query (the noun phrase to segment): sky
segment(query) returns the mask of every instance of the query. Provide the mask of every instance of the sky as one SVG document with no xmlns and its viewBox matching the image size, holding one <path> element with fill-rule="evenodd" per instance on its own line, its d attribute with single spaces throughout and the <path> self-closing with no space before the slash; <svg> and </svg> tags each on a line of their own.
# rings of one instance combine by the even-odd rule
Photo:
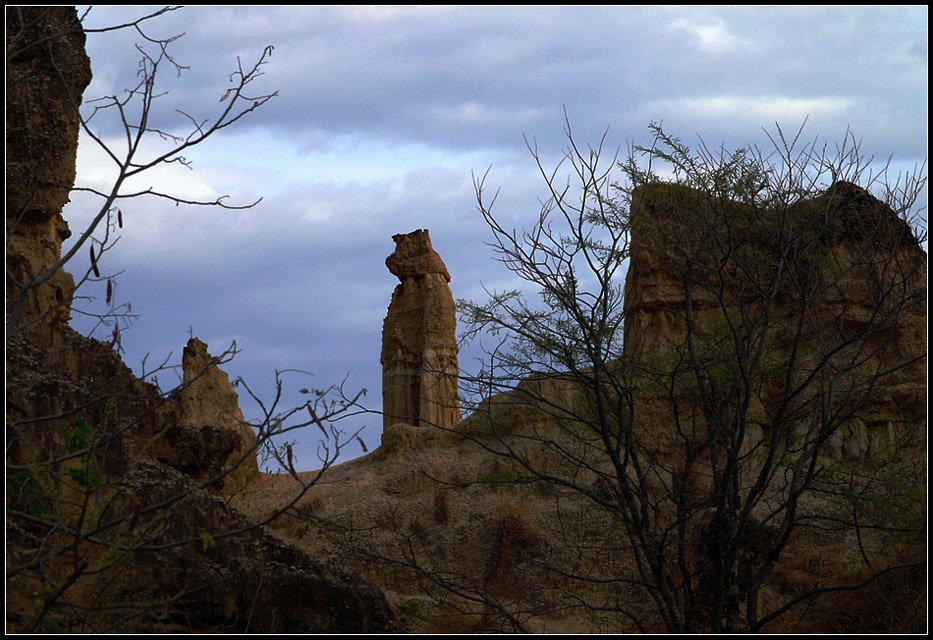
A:
<svg viewBox="0 0 933 640">
<path fill-rule="evenodd" d="M 528 228 L 536 219 L 546 187 L 526 144 L 533 140 L 545 167 L 555 167 L 565 146 L 568 120 L 577 143 L 596 145 L 605 134 L 606 159 L 632 144 L 649 145 L 651 121 L 688 143 L 730 148 L 770 145 L 765 130 L 796 131 L 806 119 L 804 139 L 820 138 L 834 148 L 850 129 L 879 168 L 891 157 L 893 170 L 912 171 L 928 157 L 928 7 L 329 7 L 188 7 L 145 22 L 141 30 L 150 39 L 183 35 L 168 46 L 174 61 L 189 68 L 179 74 L 168 64 L 160 68 L 156 82 L 165 93 L 152 103 L 151 124 L 179 136 L 225 107 L 221 100 L 239 63 L 250 69 L 268 45 L 275 47 L 251 89 L 258 95 L 279 92 L 271 101 L 185 154 L 191 168 L 175 164 L 152 170 L 130 187 L 152 187 L 184 198 L 260 204 L 244 211 L 176 205 L 153 197 L 124 202 L 119 241 L 99 261 L 105 276 L 115 275 L 114 304 L 130 303 L 136 318 L 120 337 L 125 360 L 138 374 L 142 361 L 179 363 L 188 336 L 198 336 L 217 355 L 235 341 L 240 354 L 224 368 L 232 379 L 242 378 L 267 405 L 275 393 L 275 371 L 299 370 L 312 373 L 284 375 L 283 410 L 305 401 L 298 389 L 344 384 L 348 392 L 367 389 L 363 402 L 373 411 L 381 410 L 381 325 L 397 280 L 383 265 L 394 246 L 391 235 L 426 228 L 451 273 L 454 298 L 483 301 L 486 289 L 513 289 L 516 284 L 487 244 L 493 238 L 477 209 L 473 176 L 487 174 L 486 189 L 499 192 L 494 212 L 507 228 Z M 154 51 L 138 31 L 88 33 L 87 43 L 94 79 L 85 94 L 84 115 L 89 117 L 97 96 L 120 95 L 138 83 L 139 43 Z M 108 188 L 116 172 L 112 160 L 84 133 L 79 141 L 77 186 Z M 87 29 L 122 24 L 152 12 L 148 7 L 94 7 L 84 19 Z M 348 436 L 357 433 L 370 451 L 380 445 L 381 416 L 362 413 L 336 423 Z M 298 469 L 317 468 L 320 433 L 313 429 L 293 433 Z M 121 149 L 123 131 L 112 110 L 95 114 L 89 125 L 112 149 Z M 100 203 L 76 192 L 64 213 L 74 232 L 81 230 Z M 76 309 L 99 313 L 105 306 L 105 284 L 87 284 Z M 461 350 L 460 370 L 475 373 L 481 352 L 475 343 Z M 259 407 L 240 392 L 246 418 L 259 418 Z M 355 440 L 342 451 L 341 463 L 363 453 Z M 158 377 L 163 390 L 178 383 L 177 374 L 168 370 Z M 142 149 L 157 154 L 166 143 L 153 134 Z M 87 334 L 94 321 L 77 313 L 73 325 Z"/>
</svg>

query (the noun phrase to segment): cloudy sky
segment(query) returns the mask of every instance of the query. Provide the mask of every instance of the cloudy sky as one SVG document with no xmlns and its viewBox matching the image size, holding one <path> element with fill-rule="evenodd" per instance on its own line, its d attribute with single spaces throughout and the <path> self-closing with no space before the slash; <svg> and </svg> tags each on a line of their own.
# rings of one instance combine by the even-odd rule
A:
<svg viewBox="0 0 933 640">
<path fill-rule="evenodd" d="M 125 203 L 120 241 L 100 262 L 105 274 L 117 274 L 116 303 L 130 302 L 138 318 L 122 336 L 126 362 L 138 371 L 141 359 L 178 362 L 190 331 L 219 353 L 235 340 L 241 354 L 225 368 L 233 379 L 242 376 L 265 400 L 272 397 L 274 370 L 300 369 L 315 377 L 286 377 L 286 401 L 298 404 L 297 388 L 345 383 L 350 390 L 368 388 L 367 406 L 381 409 L 380 334 L 395 279 L 383 265 L 395 234 L 426 227 L 449 269 L 455 298 L 484 299 L 482 285 L 499 289 L 513 284 L 486 244 L 491 236 L 477 211 L 471 174 L 489 172 L 486 188 L 501 189 L 496 211 L 510 228 L 532 224 L 544 186 L 523 139 L 535 139 L 545 163 L 556 163 L 564 146 L 565 111 L 578 142 L 595 144 L 608 129 L 607 148 L 650 143 L 649 122 L 662 120 L 665 130 L 694 145 L 700 137 L 711 146 L 769 145 L 762 127 L 795 130 L 808 117 L 804 138 L 841 142 L 848 126 L 862 142 L 862 153 L 884 160 L 893 155 L 895 169 L 911 169 L 927 157 L 927 7 L 638 8 L 634 7 L 193 7 L 166 14 L 142 27 L 149 38 L 185 35 L 169 46 L 174 60 L 190 68 L 179 76 L 166 65 L 157 80 L 168 93 L 154 102 L 152 120 L 161 130 L 187 134 L 191 122 L 176 109 L 199 121 L 217 116 L 232 71 L 255 64 L 268 44 L 275 48 L 253 93 L 280 93 L 272 101 L 186 155 L 193 170 L 175 165 L 151 172 L 134 186 L 159 188 L 184 198 L 211 199 L 227 194 L 234 205 L 262 199 L 252 210 L 234 211 L 177 206 L 152 198 Z M 85 95 L 87 115 L 95 97 L 118 94 L 137 83 L 139 33 L 129 30 L 87 36 L 94 80 Z M 78 162 L 78 186 L 105 187 L 114 174 L 113 165 L 90 139 L 82 136 Z M 95 29 L 139 18 L 151 8 L 100 8 L 90 11 L 85 26 Z M 370 450 L 379 445 L 381 418 L 369 414 L 342 422 L 341 429 L 360 433 Z M 91 127 L 116 149 L 122 144 L 116 114 L 98 113 Z M 76 195 L 64 214 L 76 231 L 94 209 L 94 201 Z M 310 431 L 298 434 L 299 468 L 314 468 L 317 437 Z M 98 299 L 81 303 L 88 310 L 101 309 L 105 287 L 94 283 L 81 292 Z M 475 371 L 475 349 L 461 353 L 461 370 Z M 247 418 L 258 418 L 257 406 L 243 398 Z M 143 149 L 151 154 L 163 148 L 155 136 Z M 164 389 L 176 382 L 168 372 L 159 378 Z M 356 444 L 345 451 L 344 460 L 362 453 Z"/>
</svg>

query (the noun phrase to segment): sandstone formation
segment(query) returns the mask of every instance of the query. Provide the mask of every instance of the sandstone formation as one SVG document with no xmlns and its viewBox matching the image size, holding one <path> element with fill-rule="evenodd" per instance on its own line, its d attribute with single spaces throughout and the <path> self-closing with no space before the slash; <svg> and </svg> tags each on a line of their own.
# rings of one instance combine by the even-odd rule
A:
<svg viewBox="0 0 933 640">
<path fill-rule="evenodd" d="M 302 520 L 284 521 L 288 533 L 322 555 L 349 548 L 356 569 L 374 578 L 416 632 L 501 632 L 525 628 L 539 633 L 637 631 L 630 622 L 658 619 L 640 582 L 645 573 L 620 542 L 632 539 L 612 503 L 640 499 L 633 467 L 627 468 L 633 483 L 624 491 L 612 473 L 598 473 L 605 444 L 586 429 L 588 398 L 580 383 L 587 369 L 574 376 L 530 376 L 505 392 L 487 398 L 453 430 L 424 430 L 408 424 L 386 424 L 380 450 L 335 468 L 327 484 L 317 486 L 297 505 L 332 524 L 309 536 Z M 821 347 L 813 339 L 847 337 L 871 320 L 873 283 L 904 303 L 903 313 L 888 309 L 899 322 L 878 327 L 891 342 L 889 364 L 908 363 L 880 381 L 879 388 L 826 446 L 820 464 L 851 478 L 801 499 L 798 509 L 807 516 L 791 536 L 760 594 L 761 611 L 774 611 L 818 585 L 859 584 L 867 572 L 924 558 L 924 518 L 922 488 L 925 465 L 925 254 L 892 212 L 860 188 L 840 182 L 814 202 L 800 204 L 792 215 L 825 234 L 801 264 L 800 282 L 834 282 L 813 304 L 812 325 L 800 335 L 801 369 Z M 698 281 L 706 256 L 696 246 L 724 229 L 702 225 L 702 207 L 709 205 L 698 193 L 668 184 L 635 198 L 632 259 L 626 289 L 625 355 L 656 370 L 676 364 L 684 349 L 686 298 L 682 260 L 692 256 Z M 709 507 L 720 495 L 687 491 L 680 497 L 671 472 L 684 457 L 689 431 L 670 439 L 672 404 L 701 424 L 702 416 L 690 396 L 693 379 L 687 371 L 667 396 L 653 396 L 651 381 L 636 380 L 633 446 L 647 461 L 636 480 L 657 488 L 645 494 L 646 517 L 660 525 L 644 538 L 673 557 L 667 582 L 705 562 L 716 550 Z M 864 590 L 828 592 L 764 627 L 763 632 L 851 632 L 925 629 L 925 573 L 921 568 L 886 573 Z M 732 270 L 734 289 L 721 300 L 698 286 L 692 307 L 700 338 L 716 337 L 717 317 L 743 303 L 753 307 L 756 292 Z M 847 526 L 839 510 L 854 509 L 849 479 L 873 505 L 891 496 L 903 548 L 871 531 L 885 516 Z M 776 296 L 774 338 L 767 353 L 777 364 L 788 359 L 779 323 L 795 313 L 792 294 Z M 769 394 L 763 391 L 750 409 L 746 448 L 759 445 L 766 435 Z M 741 249 L 767 256 L 769 237 L 752 233 L 736 240 Z M 914 445 L 897 450 L 898 458 L 873 458 L 892 433 Z M 596 615 L 599 605 L 622 600 L 627 616 Z M 774 533 L 756 521 L 751 554 Z M 863 475 L 891 476 L 904 485 L 860 484 Z M 797 470 L 777 465 L 772 489 Z M 781 509 L 769 498 L 756 513 L 771 517 Z M 530 470 L 568 481 L 549 483 Z M 821 226 L 809 219 L 815 211 L 827 217 Z M 522 458 L 489 454 L 506 448 Z M 702 479 L 684 478 L 693 487 L 702 488 Z M 640 630 L 663 631 L 660 621 Z M 578 607 L 584 601 L 600 603 L 593 608 Z M 578 569 L 581 581 L 566 581 Z M 702 454 L 694 466 L 704 473 Z"/>
<path fill-rule="evenodd" d="M 457 353 L 450 276 L 424 230 L 394 237 L 398 247 L 386 264 L 400 280 L 386 319 L 382 354 L 386 424 L 380 450 L 336 467 L 307 493 L 294 476 L 268 474 L 245 486 L 223 472 L 249 450 L 255 436 L 243 421 L 235 391 L 203 341 L 192 337 L 184 351 L 182 387 L 168 393 L 136 377 L 108 344 L 81 336 L 65 324 L 72 279 L 63 271 L 24 296 L 13 285 L 39 273 L 59 255 L 67 226 L 52 206 L 34 214 L 49 182 L 27 166 L 43 148 L 34 135 L 62 146 L 46 158 L 52 167 L 77 135 L 56 91 L 55 76 L 46 74 L 8 110 L 8 247 L 7 320 L 17 303 L 29 329 L 8 332 L 6 372 L 7 430 L 7 632 L 24 631 L 44 612 L 36 631 L 335 633 L 403 632 L 397 614 L 419 632 L 631 632 L 663 629 L 628 550 L 627 532 L 618 514 L 593 502 L 621 500 L 619 487 L 592 473 L 591 440 L 581 449 L 575 422 L 554 419 L 555 413 L 587 410 L 580 389 L 559 377 L 532 377 L 482 403 L 454 430 L 427 430 L 418 425 L 457 425 Z M 912 437 L 921 453 L 905 488 L 922 508 L 925 464 L 925 253 L 890 213 L 860 188 L 842 183 L 794 214 L 831 213 L 819 228 L 844 274 L 819 300 L 804 348 L 816 334 L 849 336 L 895 299 L 913 301 L 889 329 L 864 341 L 891 341 L 889 366 L 902 362 L 826 448 L 835 455 L 868 458 L 886 433 Z M 636 199 L 625 324 L 627 355 L 647 363 L 667 363 L 683 346 L 685 293 L 677 261 L 700 240 L 702 199 L 677 187 L 660 186 Z M 883 538 L 872 538 L 875 520 L 827 530 L 817 521 L 793 534 L 760 598 L 772 611 L 817 586 L 861 583 L 869 557 L 902 566 L 916 558 Z M 765 627 L 763 632 L 922 632 L 926 625 L 926 569 L 920 561 L 913 569 L 886 572 L 863 589 L 824 594 Z M 892 509 L 896 536 L 924 552 L 924 517 L 896 486 L 891 492 L 864 496 L 871 506 Z M 48 41 L 58 67 L 80 75 L 81 33 Z M 697 290 L 692 309 L 705 336 L 715 335 L 717 301 Z M 641 433 L 669 425 L 647 396 L 636 398 Z M 66 32 L 75 22 L 73 9 L 53 9 L 36 34 Z M 10 87 L 32 87 L 27 80 L 47 66 L 40 56 L 27 66 L 12 59 Z M 568 484 L 542 482 L 517 461 L 495 454 L 504 442 L 534 468 L 568 478 Z M 826 254 L 815 253 L 804 281 L 819 283 Z M 896 248 L 886 271 L 870 259 L 876 246 Z M 254 525 L 294 498 L 294 509 L 266 526 Z M 749 410 L 761 435 L 768 394 Z M 893 282 L 900 295 L 878 298 L 872 285 Z M 647 513 L 657 519 L 671 502 L 663 492 Z M 729 309 L 750 293 L 740 284 L 724 304 Z M 654 458 L 645 478 L 661 477 L 666 468 Z M 747 244 L 768 251 L 767 238 L 750 234 Z M 786 356 L 780 341 L 772 345 L 775 362 Z M 41 126 L 12 119 L 46 116 Z M 8 45 L 17 31 L 8 10 Z M 800 505 L 819 516 L 822 504 Z M 612 612 L 618 602 L 636 615 Z M 670 232 L 680 242 L 658 244 Z"/>
<path fill-rule="evenodd" d="M 381 362 L 383 369 L 383 399 L 384 429 L 395 423 L 406 423 L 416 426 L 452 427 L 460 421 L 457 379 L 459 373 L 455 303 L 449 286 L 450 276 L 444 263 L 432 246 L 428 230 L 418 230 L 411 233 L 395 235 L 396 249 L 386 260 L 386 266 L 401 281 L 394 291 L 383 326 Z"/>
<path fill-rule="evenodd" d="M 85 35 L 78 22 L 77 12 L 72 7 L 54 7 L 43 17 L 46 7 L 16 7 L 7 9 L 6 159 L 7 325 L 24 326 L 35 320 L 65 322 L 70 318 L 70 301 L 74 285 L 73 277 L 62 269 L 54 273 L 43 283 L 27 288 L 30 282 L 44 275 L 61 258 L 61 243 L 72 234 L 61 214 L 74 181 L 79 126 L 78 113 L 71 103 L 80 104 L 83 92 L 91 80 L 90 62 L 84 50 Z"/>
<path fill-rule="evenodd" d="M 50 506 L 49 515 L 73 523 L 85 494 L 73 484 L 74 472 L 88 472 L 102 484 L 91 496 L 95 521 L 105 524 L 93 541 L 78 547 L 89 563 L 88 575 L 80 577 L 65 595 L 80 606 L 107 606 L 114 617 L 133 616 L 122 628 L 154 633 L 224 630 L 278 633 L 315 632 L 375 632 L 399 629 L 380 591 L 367 580 L 315 560 L 273 537 L 230 506 L 226 493 L 242 484 L 243 472 L 223 478 L 224 469 L 249 450 L 232 436 L 234 431 L 213 415 L 187 412 L 180 394 L 166 398 L 155 386 L 139 381 L 106 343 L 82 337 L 64 324 L 55 330 L 57 348 L 51 351 L 15 337 L 7 353 L 8 465 L 8 510 L 32 515 Z M 35 612 L 36 603 L 48 595 L 48 585 L 33 571 L 21 571 L 7 579 L 7 629 L 23 630 Z M 13 571 L 37 559 L 39 551 L 56 554 L 57 547 L 36 549 L 44 527 L 8 514 L 7 568 Z M 73 434 L 68 425 L 88 425 L 96 445 L 90 460 L 75 459 L 62 433 Z M 47 564 L 54 581 L 68 578 L 70 554 L 52 558 Z M 86 630 L 54 615 L 46 620 L 56 628 Z M 235 405 L 217 405 L 217 416 L 239 411 Z M 108 619 L 89 615 L 87 619 L 104 625 Z M 256 461 L 253 453 L 244 466 L 249 470 Z M 202 484 L 214 478 L 220 479 L 204 489 Z M 28 472 L 29 484 L 19 481 Z M 39 495 L 30 486 L 44 487 Z"/>
<path fill-rule="evenodd" d="M 259 631 L 269 633 L 322 632 L 375 632 L 400 630 L 380 590 L 364 578 L 335 569 L 278 540 L 230 505 L 230 490 L 239 490 L 255 470 L 255 435 L 244 421 L 234 390 L 203 342 L 193 337 L 185 350 L 183 387 L 170 393 L 135 377 L 111 345 L 81 336 L 66 324 L 74 280 L 63 268 L 33 287 L 24 286 L 58 261 L 69 230 L 60 213 L 74 180 L 78 125 L 75 109 L 91 76 L 82 33 L 74 7 L 8 7 L 7 188 L 6 499 L 7 631 L 88 632 Z M 245 455 L 240 471 L 230 477 L 228 470 Z"/>
<path fill-rule="evenodd" d="M 217 358 L 211 356 L 205 343 L 195 337 L 190 339 L 183 352 L 183 378 L 181 386 L 165 403 L 159 405 L 154 412 L 154 422 L 165 427 L 165 436 L 152 442 L 150 455 L 155 459 L 196 479 L 203 480 L 217 478 L 213 488 L 230 490 L 241 487 L 255 477 L 258 471 L 256 433 L 246 421 L 239 406 L 239 399 L 226 374 L 217 365 Z"/>
<path fill-rule="evenodd" d="M 625 351 L 634 361 L 665 366 L 686 354 L 686 308 L 692 307 L 695 339 L 710 353 L 727 332 L 726 316 L 736 323 L 743 308 L 752 318 L 765 312 L 760 301 L 774 298 L 773 306 L 767 309 L 770 326 L 763 355 L 778 374 L 795 352 L 795 367 L 804 374 L 821 357 L 865 359 L 834 382 L 840 391 L 866 386 L 866 393 L 853 393 L 853 397 L 868 396 L 852 418 L 828 441 L 826 450 L 840 456 L 859 457 L 881 449 L 893 441 L 894 433 L 922 435 L 926 400 L 926 254 L 909 228 L 887 205 L 852 183 L 838 182 L 816 198 L 789 206 L 783 214 L 789 222 L 784 233 L 799 233 L 807 242 L 807 254 L 797 258 L 794 274 L 775 292 L 758 288 L 774 281 L 768 269 L 777 262 L 768 256 L 787 241 L 774 233 L 775 225 L 737 203 L 714 203 L 701 193 L 678 185 L 658 184 L 639 188 L 633 196 L 631 258 L 625 285 Z M 749 408 L 750 440 L 760 440 L 777 396 L 762 389 Z M 802 311 L 795 286 L 804 287 L 809 306 Z M 691 306 L 686 303 L 686 282 L 691 283 Z M 889 370 L 870 385 L 872 375 Z M 725 246 L 737 247 L 725 259 Z"/>
<path fill-rule="evenodd" d="M 191 338 L 183 353 L 183 381 L 180 393 L 183 424 L 194 426 L 210 425 L 229 431 L 235 442 L 235 450 L 240 451 L 250 451 L 255 447 L 257 439 L 255 431 L 246 421 L 239 406 L 239 398 L 228 377 L 217 365 L 216 359 L 211 356 L 205 343 L 197 338 Z M 243 471 L 258 470 L 255 450 L 245 462 Z M 236 460 L 233 455 L 227 464 L 231 464 Z"/>
</svg>

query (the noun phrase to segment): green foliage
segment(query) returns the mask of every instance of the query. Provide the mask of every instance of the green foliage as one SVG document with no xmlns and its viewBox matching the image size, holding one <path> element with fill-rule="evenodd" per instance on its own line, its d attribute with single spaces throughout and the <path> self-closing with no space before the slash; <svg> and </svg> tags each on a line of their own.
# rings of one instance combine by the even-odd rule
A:
<svg viewBox="0 0 933 640">
<path fill-rule="evenodd" d="M 90 468 L 92 463 L 91 446 L 93 439 L 93 432 L 90 426 L 81 418 L 70 419 L 62 434 L 67 454 L 74 454 L 85 451 L 80 457 L 81 468 L 70 468 L 68 471 L 71 478 L 78 486 L 87 491 L 94 491 L 100 484 L 100 477 Z"/>
<path fill-rule="evenodd" d="M 66 450 L 69 454 L 73 454 L 85 449 L 89 446 L 91 439 L 91 429 L 82 418 L 74 418 L 66 427 L 63 432 L 64 442 Z"/>
<path fill-rule="evenodd" d="M 666 163 L 673 174 L 672 182 L 682 187 L 684 195 L 692 189 L 723 199 L 728 199 L 751 205 L 767 205 L 773 203 L 775 194 L 773 188 L 776 171 L 773 165 L 768 164 L 754 148 L 740 148 L 728 153 L 723 147 L 712 152 L 702 144 L 698 150 L 693 150 L 678 137 L 666 134 L 659 123 L 650 123 L 649 128 L 654 137 L 654 144 L 650 147 L 634 146 L 635 153 Z M 633 160 L 621 163 L 620 167 L 635 186 L 647 184 L 664 182 L 652 168 L 643 169 Z"/>
<path fill-rule="evenodd" d="M 70 477 L 81 487 L 90 491 L 92 491 L 98 487 L 100 483 L 99 477 L 94 473 L 86 469 L 69 469 Z"/>
<path fill-rule="evenodd" d="M 31 516 L 54 522 L 57 517 L 55 510 L 51 507 L 45 492 L 31 470 L 16 471 L 7 477 L 6 485 L 7 501 L 7 510 L 18 510 Z"/>
<path fill-rule="evenodd" d="M 415 616 L 420 616 L 425 606 L 425 602 L 421 599 L 413 597 L 405 600 L 402 604 L 403 609 L 408 615 Z"/>
<path fill-rule="evenodd" d="M 904 461 L 896 446 L 892 445 L 887 450 L 876 452 L 876 458 L 881 461 L 869 465 L 863 460 L 839 460 L 825 469 L 821 481 L 822 488 L 837 503 L 842 504 L 861 522 L 891 529 L 890 542 L 909 548 L 923 547 L 925 540 L 925 531 L 927 496 L 923 472 L 917 464 L 912 465 Z"/>
<path fill-rule="evenodd" d="M 17 471 L 9 475 L 6 482 L 7 498 L 7 510 L 16 510 L 49 522 L 56 522 L 59 516 L 58 512 L 52 504 L 49 492 L 45 488 L 36 473 L 40 471 L 47 472 L 49 469 L 37 468 Z M 100 477 L 92 468 L 91 445 L 93 441 L 93 430 L 82 418 L 74 418 L 69 420 L 62 432 L 62 439 L 67 454 L 73 455 L 85 452 L 77 458 L 80 466 L 67 468 L 68 475 L 75 484 L 83 490 L 89 492 L 96 490 L 100 485 Z"/>
<path fill-rule="evenodd" d="M 50 617 L 46 617 L 41 622 L 42 626 L 46 633 L 51 633 L 58 634 L 65 633 L 58 621 Z M 49 613 L 53 613 L 55 611 L 53 609 L 49 609 Z"/>
<path fill-rule="evenodd" d="M 216 547 L 216 542 L 211 534 L 205 530 L 200 531 L 200 536 L 202 543 L 202 551 L 206 552 L 210 549 Z"/>
</svg>

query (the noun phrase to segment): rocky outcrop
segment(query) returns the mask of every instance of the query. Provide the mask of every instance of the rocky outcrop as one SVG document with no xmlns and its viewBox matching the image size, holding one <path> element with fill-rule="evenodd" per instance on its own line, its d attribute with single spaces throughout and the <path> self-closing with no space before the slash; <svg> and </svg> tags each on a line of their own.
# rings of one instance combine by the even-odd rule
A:
<svg viewBox="0 0 933 640">
<path fill-rule="evenodd" d="M 141 620 L 135 630 L 144 633 L 196 632 L 321 633 L 376 633 L 401 631 L 381 592 L 369 580 L 318 561 L 271 535 L 265 527 L 255 527 L 244 514 L 230 507 L 224 495 L 198 492 L 191 477 L 162 465 L 144 462 L 120 480 L 121 496 L 112 505 L 113 512 L 132 511 L 136 504 L 159 504 L 193 491 L 193 499 L 179 502 L 176 507 L 142 516 L 134 524 L 139 531 L 158 531 L 158 537 L 132 557 L 133 569 L 113 599 L 121 606 L 135 602 L 142 592 L 169 602 Z"/>
<path fill-rule="evenodd" d="M 208 425 L 227 430 L 234 442 L 236 452 L 253 450 L 257 441 L 256 433 L 246 421 L 239 406 L 239 398 L 226 373 L 219 368 L 217 358 L 211 356 L 205 343 L 197 338 L 191 338 L 183 351 L 183 382 L 180 392 L 182 423 L 196 427 Z M 243 463 L 244 471 L 257 471 L 258 467 L 256 455 L 254 450 Z M 225 464 L 233 464 L 235 452 Z"/>
<path fill-rule="evenodd" d="M 230 494 L 256 473 L 255 434 L 243 419 L 236 393 L 203 342 L 193 337 L 184 351 L 182 387 L 168 393 L 136 377 L 110 345 L 81 336 L 66 324 L 74 280 L 63 268 L 27 288 L 62 256 L 62 242 L 70 232 L 60 213 L 74 180 L 78 103 L 91 75 L 75 8 L 8 7 L 7 190 L 6 499 L 7 631 L 100 632 L 253 631 L 279 633 L 316 632 L 380 632 L 401 630 L 381 591 L 369 581 L 320 562 L 282 542 L 230 505 Z M 228 471 L 245 456 L 235 474 Z"/>
<path fill-rule="evenodd" d="M 62 269 L 51 274 L 46 281 L 29 288 L 28 284 L 45 274 L 61 258 L 61 243 L 72 234 L 61 213 L 75 179 L 79 123 L 76 107 L 91 79 L 90 62 L 84 50 L 85 36 L 74 7 L 7 7 L 6 147 L 6 207 L 7 269 L 6 290 L 8 330 L 38 320 L 35 325 L 68 321 L 74 282 L 73 277 Z"/>
<path fill-rule="evenodd" d="M 256 477 L 258 470 L 256 433 L 246 421 L 239 406 L 239 399 L 226 374 L 218 366 L 221 358 L 211 356 L 205 343 L 193 336 L 184 349 L 182 365 L 183 377 L 181 386 L 154 411 L 155 423 L 166 428 L 164 436 L 151 443 L 151 457 L 198 480 L 216 479 L 211 488 L 234 491 Z"/>
<path fill-rule="evenodd" d="M 752 322 L 765 316 L 769 324 L 760 372 L 771 366 L 777 380 L 793 356 L 798 375 L 808 375 L 820 358 L 831 358 L 830 369 L 846 373 L 834 379 L 835 398 L 858 398 L 854 416 L 826 444 L 825 450 L 840 456 L 859 457 L 889 445 L 895 434 L 922 433 L 926 396 L 926 254 L 909 228 L 887 205 L 853 183 L 838 182 L 820 195 L 768 214 L 735 202 L 715 201 L 700 192 L 679 185 L 657 184 L 641 187 L 633 193 L 631 258 L 625 285 L 625 353 L 631 360 L 657 367 L 687 366 L 687 309 L 691 310 L 695 345 L 708 358 L 715 358 L 731 326 L 752 326 Z M 751 434 L 767 431 L 769 414 L 780 393 L 769 393 L 766 380 L 747 409 Z M 773 270 L 778 253 L 795 248 L 799 254 L 782 262 L 786 271 L 778 276 Z M 774 301 L 765 309 L 762 301 Z M 775 221 L 783 215 L 783 226 Z"/>
<path fill-rule="evenodd" d="M 381 363 L 383 368 L 383 402 L 384 428 L 396 423 L 405 423 L 417 426 L 452 427 L 460 421 L 457 379 L 459 374 L 455 303 L 449 286 L 450 276 L 444 263 L 432 246 L 428 230 L 418 230 L 411 233 L 395 235 L 396 249 L 386 260 L 386 266 L 401 281 L 394 291 L 383 326 Z"/>
<path fill-rule="evenodd" d="M 37 572 L 20 570 L 44 554 L 49 573 L 62 581 L 73 568 L 70 554 L 60 557 L 57 546 L 35 548 L 45 531 L 40 521 L 49 518 L 76 525 L 82 504 L 89 504 L 95 519 L 82 530 L 96 529 L 93 539 L 77 546 L 89 568 L 64 595 L 78 607 L 104 608 L 108 615 L 86 614 L 85 619 L 106 629 L 107 620 L 127 616 L 121 628 L 142 632 L 251 631 L 278 633 L 319 632 L 376 632 L 401 630 L 379 589 L 368 580 L 317 561 L 272 536 L 229 505 L 229 494 L 250 479 L 243 469 L 226 478 L 223 471 L 249 450 L 233 436 L 233 425 L 219 418 L 232 406 L 200 414 L 178 394 L 166 397 L 155 386 L 139 381 L 106 343 L 82 337 L 65 325 L 55 328 L 57 350 L 41 349 L 17 337 L 11 343 L 7 360 L 8 447 L 7 452 L 7 567 L 7 622 L 9 631 L 24 629 L 50 590 Z M 53 613 L 45 619 L 52 628 L 77 631 L 93 629 Z M 85 432 L 91 453 L 83 455 L 73 442 Z M 225 375 L 214 364 L 199 373 Z M 186 366 L 186 378 L 197 380 L 198 372 Z M 255 462 L 253 453 L 242 466 L 248 471 Z M 195 342 L 194 351 L 201 352 L 204 344 Z"/>
</svg>

